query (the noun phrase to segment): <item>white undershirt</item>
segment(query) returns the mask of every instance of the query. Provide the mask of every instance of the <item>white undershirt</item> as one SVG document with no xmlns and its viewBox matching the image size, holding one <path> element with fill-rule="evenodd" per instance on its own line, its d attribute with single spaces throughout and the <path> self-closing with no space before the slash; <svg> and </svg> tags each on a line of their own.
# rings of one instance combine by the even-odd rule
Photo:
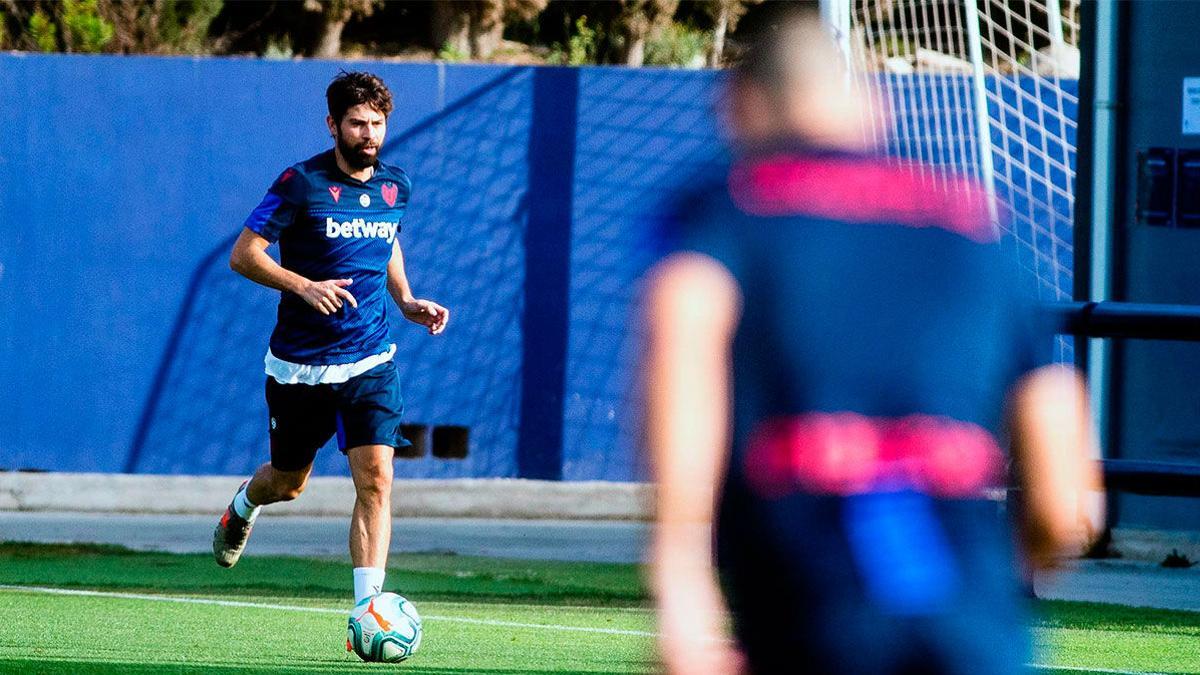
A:
<svg viewBox="0 0 1200 675">
<path fill-rule="evenodd" d="M 353 363 L 326 365 L 310 365 L 294 363 L 277 358 L 269 349 L 264 359 L 265 373 L 281 384 L 306 384 L 310 385 L 342 383 L 392 359 L 397 347 L 393 342 L 385 352 L 367 357 Z"/>
</svg>

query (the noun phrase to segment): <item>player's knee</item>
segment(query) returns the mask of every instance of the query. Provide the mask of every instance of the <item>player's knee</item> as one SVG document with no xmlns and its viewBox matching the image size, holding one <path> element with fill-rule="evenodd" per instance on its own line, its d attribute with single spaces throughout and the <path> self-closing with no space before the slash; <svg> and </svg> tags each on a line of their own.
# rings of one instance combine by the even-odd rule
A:
<svg viewBox="0 0 1200 675">
<path fill-rule="evenodd" d="M 295 499 L 301 495 L 306 486 L 305 482 L 297 485 L 284 486 L 279 493 L 281 501 L 290 501 Z"/>
<path fill-rule="evenodd" d="M 281 501 L 290 501 L 295 499 L 300 496 L 306 487 L 307 482 L 306 477 L 297 478 L 286 476 L 282 476 L 276 481 L 275 488 L 276 497 Z"/>
<path fill-rule="evenodd" d="M 379 501 L 384 501 L 390 498 L 392 486 L 392 474 L 391 467 L 389 466 L 355 482 L 357 494 L 360 500 Z"/>
</svg>

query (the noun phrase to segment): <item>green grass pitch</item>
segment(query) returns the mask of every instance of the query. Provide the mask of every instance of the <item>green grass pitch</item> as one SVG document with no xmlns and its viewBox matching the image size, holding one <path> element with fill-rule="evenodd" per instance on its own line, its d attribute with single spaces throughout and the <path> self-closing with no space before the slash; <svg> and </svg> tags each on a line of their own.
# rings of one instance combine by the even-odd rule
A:
<svg viewBox="0 0 1200 675">
<path fill-rule="evenodd" d="M 419 654 L 403 664 L 366 664 L 344 651 L 349 569 L 343 561 L 249 555 L 230 571 L 217 568 L 207 556 L 137 553 L 114 547 L 41 545 L 2 543 L 0 555 L 0 673 L 270 673 L 399 672 L 432 674 L 553 673 L 654 673 L 653 623 L 638 565 L 493 560 L 449 555 L 393 555 L 387 585 L 413 600 L 425 619 L 425 641 Z M 1041 673 L 1119 672 L 1200 673 L 1200 614 L 1135 609 L 1082 603 L 1041 602 L 1035 631 Z"/>
</svg>

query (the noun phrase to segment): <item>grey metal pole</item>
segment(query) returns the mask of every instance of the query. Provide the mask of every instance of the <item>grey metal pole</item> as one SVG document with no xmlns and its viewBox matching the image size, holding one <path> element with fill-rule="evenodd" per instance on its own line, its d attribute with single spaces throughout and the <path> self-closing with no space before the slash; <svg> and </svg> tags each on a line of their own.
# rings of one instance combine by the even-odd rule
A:
<svg viewBox="0 0 1200 675">
<path fill-rule="evenodd" d="M 1116 127 L 1116 105 L 1117 51 L 1119 32 L 1117 0 L 1098 0 L 1096 7 L 1095 60 L 1094 80 L 1092 150 L 1090 214 L 1091 229 L 1090 302 L 1110 300 L 1112 284 L 1110 271 L 1112 251 L 1112 230 L 1117 215 L 1113 210 L 1113 183 L 1115 175 Z M 1090 384 L 1091 405 L 1098 429 L 1102 456 L 1107 455 L 1108 439 L 1103 434 L 1109 428 L 1110 404 L 1111 341 L 1093 338 L 1088 340 L 1087 378 Z"/>
</svg>

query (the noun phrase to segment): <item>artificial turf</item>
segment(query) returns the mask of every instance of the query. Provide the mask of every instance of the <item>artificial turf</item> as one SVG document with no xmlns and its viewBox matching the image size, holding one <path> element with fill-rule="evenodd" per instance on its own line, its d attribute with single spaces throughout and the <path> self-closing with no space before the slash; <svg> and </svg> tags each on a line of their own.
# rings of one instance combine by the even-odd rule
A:
<svg viewBox="0 0 1200 675">
<path fill-rule="evenodd" d="M 234 568 L 224 569 L 214 565 L 211 556 L 137 552 L 115 546 L 43 544 L 0 542 L 0 584 L 20 584 L 118 590 L 144 590 L 182 594 L 258 595 L 285 598 L 321 598 L 349 600 L 349 563 L 341 559 L 320 559 L 282 556 L 244 556 Z M 485 599 L 536 602 L 546 604 L 579 603 L 628 606 L 644 604 L 646 597 L 637 565 L 600 563 L 564 563 L 482 558 L 444 554 L 390 554 L 387 587 L 414 598 L 447 600 L 460 599 Z"/>
<path fill-rule="evenodd" d="M 0 588 L 0 672 L 41 673 L 277 673 L 379 671 L 439 674 L 462 673 L 633 673 L 654 672 L 653 621 L 638 565 L 499 560 L 449 555 L 392 555 L 387 586 L 414 600 L 425 618 L 425 639 L 419 654 L 400 665 L 365 664 L 344 651 L 349 565 L 341 561 L 287 557 L 246 557 L 232 570 L 218 569 L 208 556 L 134 552 L 116 547 L 0 543 L 0 585 L 93 591 L 137 596 L 54 594 L 43 590 Z M 1039 602 L 1034 630 L 1041 665 L 1073 668 L 1162 673 L 1200 673 L 1200 614 L 1067 602 Z M 161 600 L 165 596 L 201 599 L 201 604 Z M 210 601 L 240 603 L 233 606 L 205 604 Z"/>
</svg>

